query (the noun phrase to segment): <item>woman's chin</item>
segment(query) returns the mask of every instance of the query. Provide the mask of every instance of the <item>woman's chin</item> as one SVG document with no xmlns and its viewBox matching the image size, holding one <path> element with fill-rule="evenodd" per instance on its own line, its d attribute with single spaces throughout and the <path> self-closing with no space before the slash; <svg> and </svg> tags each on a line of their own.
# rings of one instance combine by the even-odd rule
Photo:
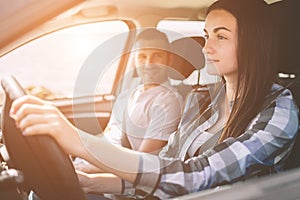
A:
<svg viewBox="0 0 300 200">
<path fill-rule="evenodd" d="M 207 73 L 210 75 L 221 75 L 220 71 L 213 65 L 207 65 Z"/>
</svg>

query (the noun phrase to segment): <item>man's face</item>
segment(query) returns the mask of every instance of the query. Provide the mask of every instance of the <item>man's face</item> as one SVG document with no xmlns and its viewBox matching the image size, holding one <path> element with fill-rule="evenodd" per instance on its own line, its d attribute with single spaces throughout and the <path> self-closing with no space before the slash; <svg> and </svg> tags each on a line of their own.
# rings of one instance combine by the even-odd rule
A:
<svg viewBox="0 0 300 200">
<path fill-rule="evenodd" d="M 163 48 L 162 44 L 159 44 L 158 43 L 162 41 L 155 40 L 153 40 L 148 41 L 139 41 L 137 46 L 139 47 L 139 48 L 135 54 L 135 65 L 137 72 L 138 76 L 141 78 L 143 83 L 151 83 L 160 84 L 166 81 L 167 81 L 168 76 L 167 75 L 167 67 L 170 66 L 170 61 L 171 61 L 169 53 L 164 50 L 167 48 Z M 157 44 L 157 45 L 155 45 L 156 42 Z M 156 47 L 157 46 L 157 48 L 153 48 Z"/>
</svg>

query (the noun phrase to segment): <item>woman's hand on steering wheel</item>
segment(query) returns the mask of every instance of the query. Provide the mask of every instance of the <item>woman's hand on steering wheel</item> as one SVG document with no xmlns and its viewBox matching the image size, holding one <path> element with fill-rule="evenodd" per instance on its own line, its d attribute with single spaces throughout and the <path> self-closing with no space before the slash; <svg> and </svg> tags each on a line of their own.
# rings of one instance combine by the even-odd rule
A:
<svg viewBox="0 0 300 200">
<path fill-rule="evenodd" d="M 34 96 L 26 95 L 15 100 L 12 104 L 10 112 L 10 116 L 15 119 L 16 124 L 20 129 L 24 135 L 49 135 L 53 137 L 61 146 L 66 148 L 71 144 L 67 141 L 72 141 L 72 135 L 76 135 L 77 130 L 66 118 L 59 110 L 57 107 L 53 106 L 51 102 L 42 100 Z"/>
</svg>

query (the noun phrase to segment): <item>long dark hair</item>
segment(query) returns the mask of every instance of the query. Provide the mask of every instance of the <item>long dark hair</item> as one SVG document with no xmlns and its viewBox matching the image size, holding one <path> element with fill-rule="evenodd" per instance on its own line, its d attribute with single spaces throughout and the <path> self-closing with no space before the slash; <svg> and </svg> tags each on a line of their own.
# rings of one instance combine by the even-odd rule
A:
<svg viewBox="0 0 300 200">
<path fill-rule="evenodd" d="M 237 19 L 238 33 L 238 46 L 237 50 L 238 72 L 238 79 L 236 92 L 234 102 L 230 116 L 219 141 L 223 141 L 229 137 L 237 137 L 243 133 L 252 119 L 258 114 L 275 79 L 276 65 L 276 59 L 277 47 L 275 39 L 273 36 L 273 27 L 270 22 L 270 15 L 269 6 L 262 0 L 219 0 L 211 5 L 207 10 L 207 14 L 214 10 L 225 10 L 232 14 Z"/>
</svg>

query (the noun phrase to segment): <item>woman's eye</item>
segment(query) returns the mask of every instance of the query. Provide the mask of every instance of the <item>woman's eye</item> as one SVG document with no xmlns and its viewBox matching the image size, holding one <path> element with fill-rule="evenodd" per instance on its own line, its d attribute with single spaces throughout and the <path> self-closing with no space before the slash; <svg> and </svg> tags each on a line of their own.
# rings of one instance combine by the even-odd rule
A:
<svg viewBox="0 0 300 200">
<path fill-rule="evenodd" d="M 227 38 L 221 35 L 219 35 L 216 37 L 220 40 L 223 40 L 227 39 Z"/>
<path fill-rule="evenodd" d="M 209 36 L 206 34 L 205 33 L 204 38 L 207 40 Z"/>
</svg>

